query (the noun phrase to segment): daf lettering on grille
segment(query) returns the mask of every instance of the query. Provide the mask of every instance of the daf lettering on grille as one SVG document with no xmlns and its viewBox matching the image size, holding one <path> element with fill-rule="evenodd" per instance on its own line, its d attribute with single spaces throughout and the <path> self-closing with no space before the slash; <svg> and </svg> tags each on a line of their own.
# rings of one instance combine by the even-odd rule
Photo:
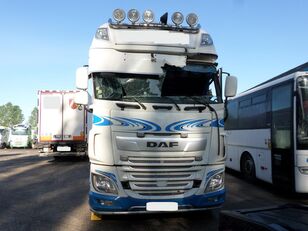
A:
<svg viewBox="0 0 308 231">
<path fill-rule="evenodd" d="M 152 148 L 156 147 L 161 148 L 171 148 L 179 146 L 178 142 L 160 142 L 148 141 L 147 143 L 147 147 Z"/>
</svg>

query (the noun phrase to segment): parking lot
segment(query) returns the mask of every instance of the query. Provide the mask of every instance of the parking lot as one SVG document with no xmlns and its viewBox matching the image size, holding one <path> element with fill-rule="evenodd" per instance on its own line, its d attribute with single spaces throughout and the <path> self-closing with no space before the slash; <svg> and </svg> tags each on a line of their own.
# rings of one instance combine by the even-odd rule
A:
<svg viewBox="0 0 308 231">
<path fill-rule="evenodd" d="M 88 203 L 88 188 L 89 164 L 87 160 L 75 159 L 71 158 L 57 161 L 50 157 L 46 158 L 39 157 L 37 150 L 25 149 L 0 149 L 0 230 L 124 230 L 217 230 L 219 218 L 219 211 L 183 213 L 148 215 L 111 216 L 105 217 L 100 221 L 91 221 Z M 308 196 L 284 194 L 274 190 L 271 186 L 261 182 L 252 184 L 241 179 L 237 173 L 226 173 L 226 184 L 227 190 L 226 201 L 222 209 L 236 209 L 253 208 L 274 205 L 279 205 L 290 202 L 297 202 L 308 204 Z"/>
</svg>

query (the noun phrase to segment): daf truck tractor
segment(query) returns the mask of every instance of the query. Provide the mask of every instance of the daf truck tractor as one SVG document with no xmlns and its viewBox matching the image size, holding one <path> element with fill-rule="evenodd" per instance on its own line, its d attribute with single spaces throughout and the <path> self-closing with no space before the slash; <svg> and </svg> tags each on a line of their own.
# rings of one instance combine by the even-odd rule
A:
<svg viewBox="0 0 308 231">
<path fill-rule="evenodd" d="M 88 65 L 78 68 L 76 74 L 76 86 L 79 91 L 75 99 L 76 104 L 84 105 L 92 113 L 92 127 L 89 133 L 88 146 L 90 165 L 90 182 L 89 203 L 93 214 L 99 216 L 106 214 L 169 212 L 199 210 L 217 208 L 224 202 L 225 195 L 224 178 L 225 167 L 224 140 L 224 107 L 222 81 L 222 70 L 217 67 L 217 55 L 211 36 L 197 24 L 197 15 L 193 13 L 186 15 L 187 26 L 183 24 L 184 15 L 176 11 L 171 17 L 172 23 L 168 23 L 168 13 L 164 14 L 158 22 L 154 22 L 154 14 L 150 9 L 141 14 L 136 8 L 126 12 L 117 8 L 113 13 L 113 19 L 98 28 L 93 39 L 89 52 Z M 225 97 L 235 96 L 237 81 L 236 77 L 228 75 L 225 80 Z"/>
</svg>

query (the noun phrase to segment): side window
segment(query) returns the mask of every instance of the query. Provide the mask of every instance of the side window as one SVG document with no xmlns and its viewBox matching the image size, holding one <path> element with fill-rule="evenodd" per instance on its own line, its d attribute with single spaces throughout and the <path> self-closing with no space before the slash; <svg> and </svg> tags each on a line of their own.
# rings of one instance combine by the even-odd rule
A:
<svg viewBox="0 0 308 231">
<path fill-rule="evenodd" d="M 272 89 L 272 139 L 273 147 L 281 149 L 290 148 L 291 146 L 291 139 L 292 117 L 292 84 L 284 85 Z"/>
<path fill-rule="evenodd" d="M 259 94 L 249 96 L 250 98 L 240 101 L 239 106 L 239 118 L 238 125 L 240 129 L 259 129 L 266 128 L 266 107 L 267 103 L 266 99 L 266 95 L 264 92 L 263 94 L 257 93 Z"/>
<path fill-rule="evenodd" d="M 227 105 L 228 115 L 227 120 L 225 122 L 225 128 L 226 130 L 231 129 L 237 129 L 238 125 L 238 101 L 235 100 L 231 101 L 233 100 L 229 101 Z"/>
</svg>

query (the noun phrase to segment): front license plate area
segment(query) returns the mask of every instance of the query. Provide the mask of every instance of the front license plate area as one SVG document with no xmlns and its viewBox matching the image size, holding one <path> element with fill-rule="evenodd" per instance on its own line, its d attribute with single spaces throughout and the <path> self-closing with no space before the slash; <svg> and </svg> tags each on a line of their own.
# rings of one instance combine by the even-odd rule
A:
<svg viewBox="0 0 308 231">
<path fill-rule="evenodd" d="M 146 205 L 146 210 L 149 211 L 178 211 L 178 203 L 174 202 L 148 202 Z"/>
</svg>

